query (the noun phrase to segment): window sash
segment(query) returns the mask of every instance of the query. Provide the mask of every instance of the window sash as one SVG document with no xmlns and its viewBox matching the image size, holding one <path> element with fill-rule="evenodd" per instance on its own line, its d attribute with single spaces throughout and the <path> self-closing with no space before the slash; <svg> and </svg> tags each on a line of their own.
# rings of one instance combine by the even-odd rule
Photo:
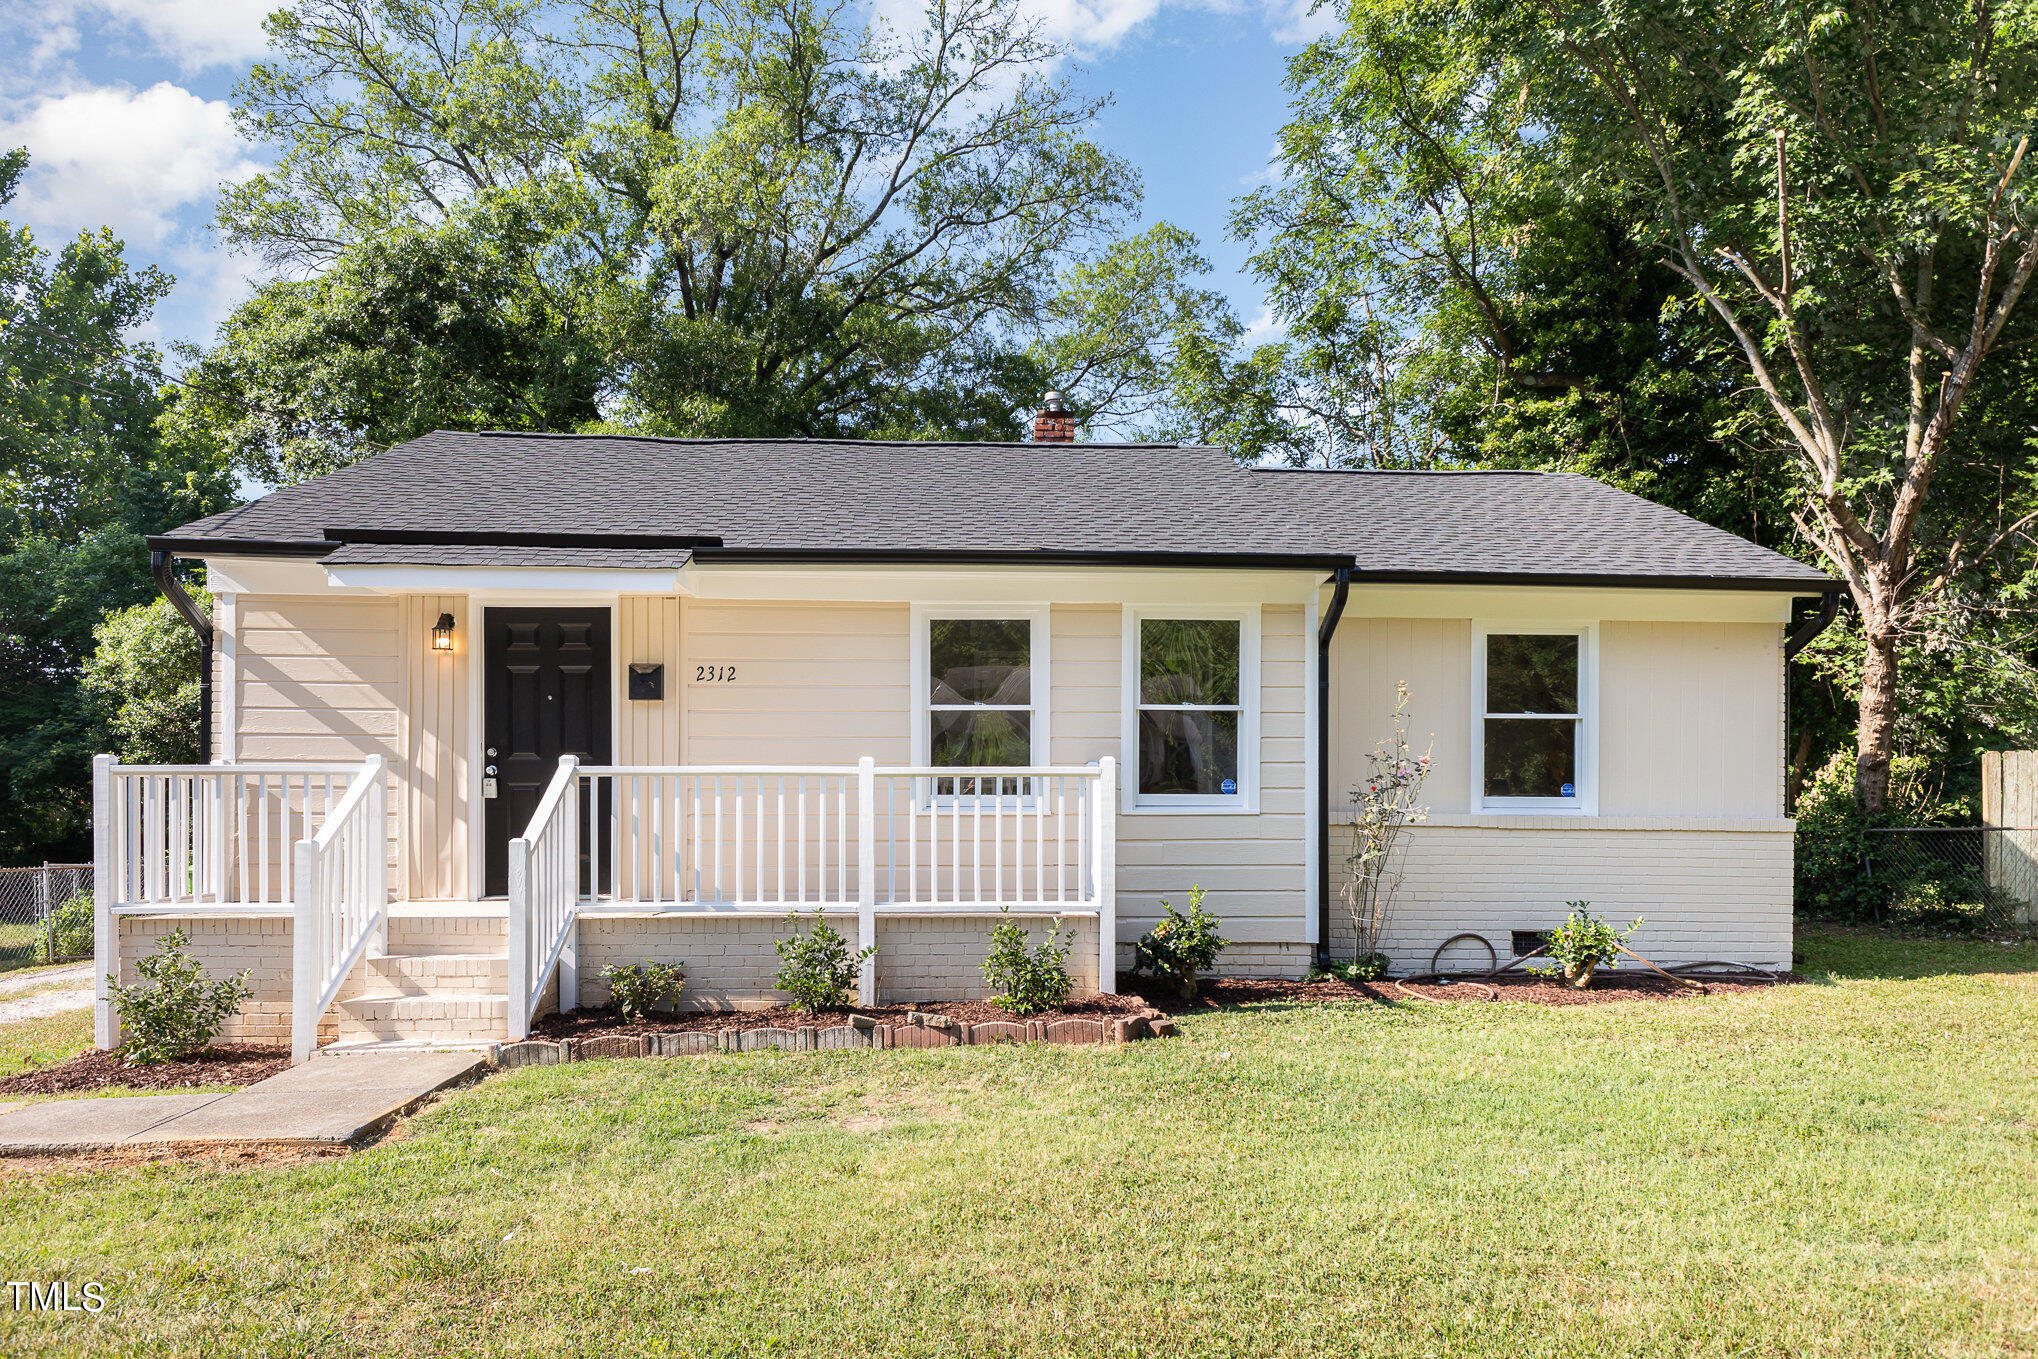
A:
<svg viewBox="0 0 2038 1359">
<path fill-rule="evenodd" d="M 1474 808 L 1498 811 L 1579 813 L 1594 807 L 1593 726 L 1597 704 L 1592 626 L 1544 626 L 1530 625 L 1475 627 L 1474 650 L 1478 673 L 1478 701 L 1474 711 L 1473 749 L 1477 759 L 1472 795 Z M 1491 708 L 1493 639 L 1519 636 L 1566 636 L 1578 638 L 1574 680 L 1577 699 L 1575 710 L 1551 712 L 1496 711 Z M 1573 761 L 1573 794 L 1496 794 L 1487 792 L 1487 782 L 1493 771 L 1487 744 L 1487 723 L 1516 721 L 1570 724 Z"/>
</svg>

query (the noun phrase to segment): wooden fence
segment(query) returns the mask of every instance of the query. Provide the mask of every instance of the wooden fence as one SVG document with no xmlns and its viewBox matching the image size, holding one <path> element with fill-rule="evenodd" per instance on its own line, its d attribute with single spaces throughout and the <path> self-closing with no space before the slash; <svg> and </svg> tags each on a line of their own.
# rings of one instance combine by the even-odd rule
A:
<svg viewBox="0 0 2038 1359">
<path fill-rule="evenodd" d="M 2038 751 L 1984 752 L 1982 763 L 1982 820 L 1985 827 L 2003 827 L 2003 833 L 1984 836 L 1984 870 L 1986 882 L 2022 903 L 2021 919 L 2026 922 L 2038 921 Z"/>
</svg>

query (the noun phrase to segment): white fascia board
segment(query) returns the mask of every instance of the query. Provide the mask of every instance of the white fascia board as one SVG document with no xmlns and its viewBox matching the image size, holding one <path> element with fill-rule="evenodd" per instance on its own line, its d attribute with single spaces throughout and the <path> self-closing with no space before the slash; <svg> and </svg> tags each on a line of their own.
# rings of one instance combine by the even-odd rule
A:
<svg viewBox="0 0 2038 1359">
<path fill-rule="evenodd" d="M 1353 583 L 1344 616 L 1354 618 L 1555 619 L 1578 621 L 1714 622 L 1788 623 L 1795 595 L 1780 589 L 1617 588 L 1514 585 L 1369 585 Z"/>
<path fill-rule="evenodd" d="M 679 571 L 668 569 L 552 568 L 510 567 L 457 567 L 378 564 L 319 568 L 335 587 L 361 589 L 381 594 L 505 592 L 521 595 L 562 593 L 579 595 L 670 594 L 678 588 Z"/>
<path fill-rule="evenodd" d="M 1303 604 L 1310 600 L 1329 573 L 1319 569 L 1264 569 L 931 565 L 926 566 L 775 563 L 720 563 L 696 559 L 679 572 L 681 592 L 703 599 L 808 602 L 904 602 L 1138 605 L 1247 604 Z"/>
<path fill-rule="evenodd" d="M 337 592 L 355 595 L 369 595 L 377 592 L 368 588 L 338 586 L 316 559 L 304 557 L 208 556 L 203 559 L 207 569 L 207 589 L 260 596 L 288 595 L 329 595 Z"/>
</svg>

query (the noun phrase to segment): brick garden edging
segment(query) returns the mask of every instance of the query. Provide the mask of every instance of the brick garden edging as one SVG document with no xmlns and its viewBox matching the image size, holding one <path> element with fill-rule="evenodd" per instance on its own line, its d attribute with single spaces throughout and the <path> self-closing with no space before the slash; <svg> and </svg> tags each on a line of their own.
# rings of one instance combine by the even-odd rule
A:
<svg viewBox="0 0 2038 1359">
<path fill-rule="evenodd" d="M 1054 1021 L 1024 1020 L 960 1023 L 941 1015 L 914 1013 L 907 1024 L 883 1024 L 858 1016 L 844 1026 L 699 1030 L 651 1035 L 614 1035 L 556 1041 L 532 1040 L 494 1046 L 490 1051 L 490 1064 L 503 1069 L 598 1059 L 679 1056 L 772 1049 L 788 1051 L 825 1051 L 854 1048 L 913 1049 L 1040 1042 L 1059 1044 L 1121 1043 L 1174 1034 L 1174 1020 L 1155 1016 L 1137 1015 L 1106 1020 L 1071 1018 Z"/>
</svg>

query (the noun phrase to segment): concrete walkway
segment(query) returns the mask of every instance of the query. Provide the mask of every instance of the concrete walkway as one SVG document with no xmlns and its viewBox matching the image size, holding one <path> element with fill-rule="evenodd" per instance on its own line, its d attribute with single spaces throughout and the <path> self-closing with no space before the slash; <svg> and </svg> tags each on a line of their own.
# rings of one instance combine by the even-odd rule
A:
<svg viewBox="0 0 2038 1359">
<path fill-rule="evenodd" d="M 113 1149 L 244 1144 L 338 1147 L 361 1140 L 438 1091 L 467 1078 L 486 1063 L 485 1054 L 469 1052 L 417 1052 L 318 1056 L 254 1085 L 231 1093 L 157 1095 L 41 1102 L 0 1112 L 0 1155 L 65 1154 Z"/>
</svg>

